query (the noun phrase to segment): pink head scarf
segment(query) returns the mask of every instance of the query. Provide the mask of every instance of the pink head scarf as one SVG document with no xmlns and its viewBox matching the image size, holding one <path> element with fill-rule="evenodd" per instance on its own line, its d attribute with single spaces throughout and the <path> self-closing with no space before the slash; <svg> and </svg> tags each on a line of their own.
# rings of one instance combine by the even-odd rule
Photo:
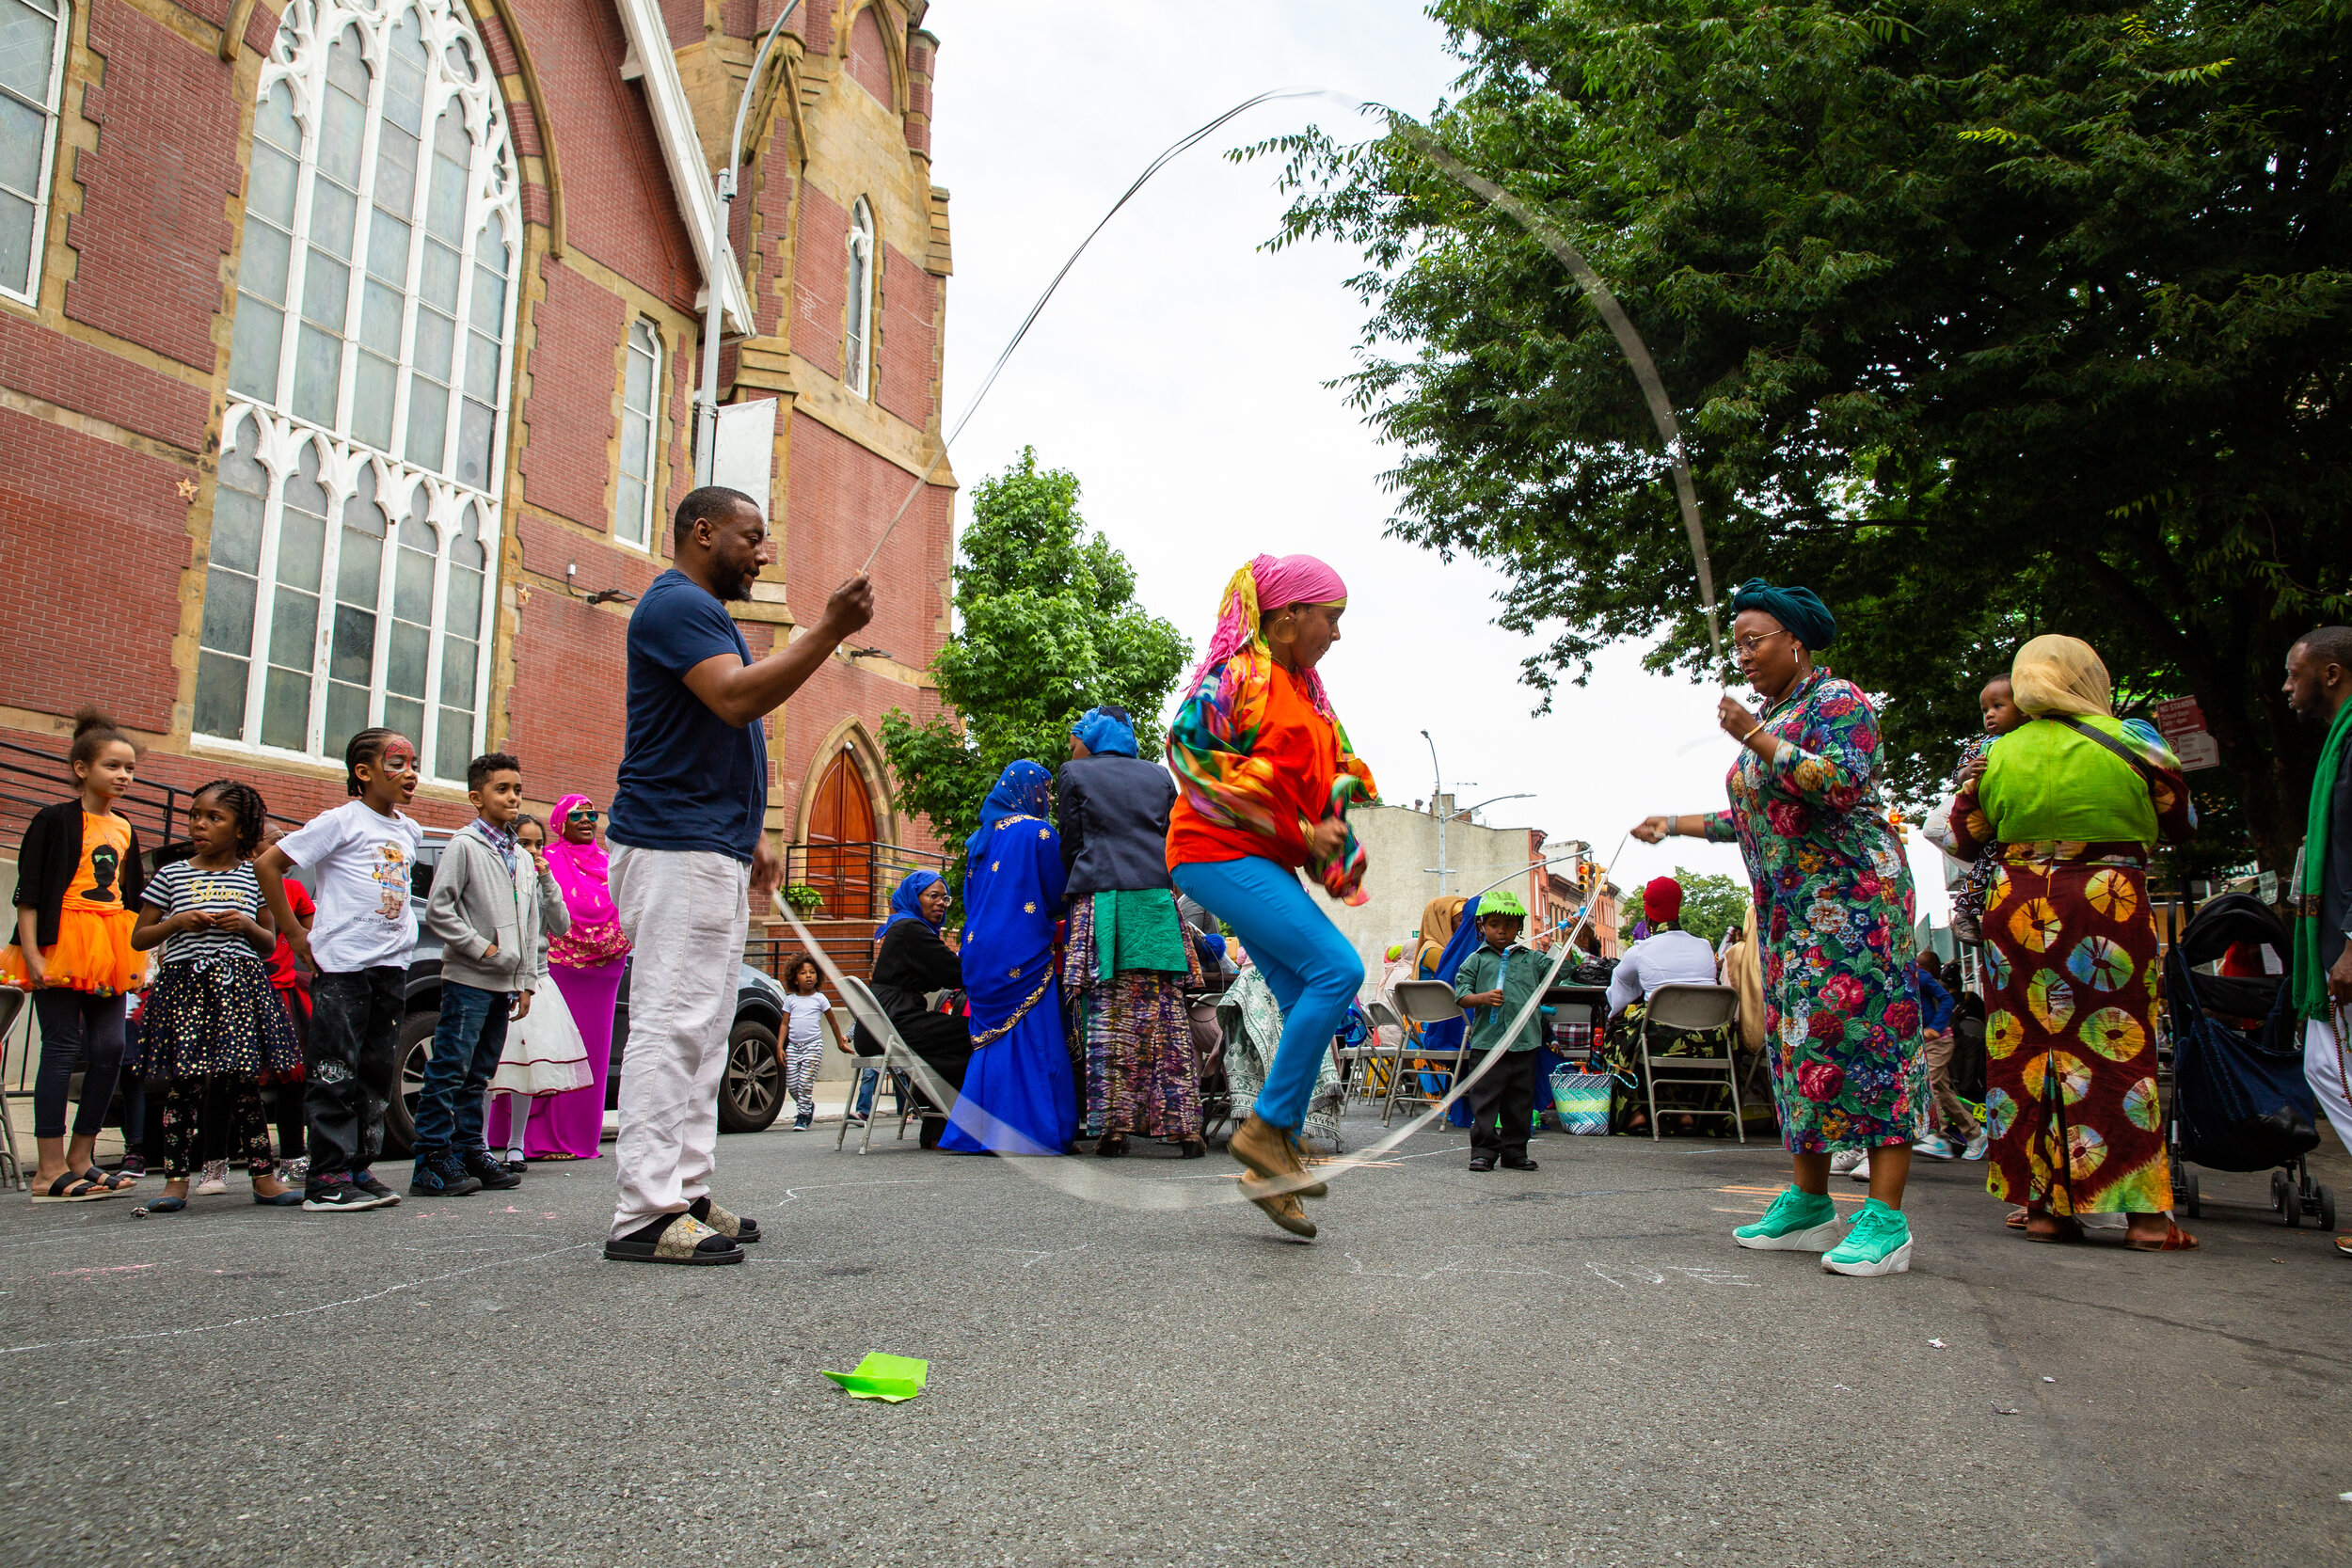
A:
<svg viewBox="0 0 2352 1568">
<path fill-rule="evenodd" d="M 1230 578 L 1220 601 L 1219 618 L 1205 655 L 1187 688 L 1187 698 L 1203 685 L 1211 670 L 1253 642 L 1262 642 L 1260 625 L 1262 614 L 1295 604 L 1329 604 L 1344 601 L 1348 593 L 1337 571 L 1316 557 L 1301 554 L 1284 557 L 1258 556 Z M 1319 674 L 1310 669 L 1301 674 L 1315 710 L 1328 718 L 1333 711 Z"/>
<path fill-rule="evenodd" d="M 588 844 L 576 844 L 562 836 L 563 826 L 572 809 L 594 804 L 588 797 L 575 792 L 559 800 L 550 814 L 551 835 L 546 851 L 549 864 L 574 925 L 599 925 L 616 919 L 617 911 L 609 888 L 609 860 L 606 850 L 592 838 Z"/>
</svg>

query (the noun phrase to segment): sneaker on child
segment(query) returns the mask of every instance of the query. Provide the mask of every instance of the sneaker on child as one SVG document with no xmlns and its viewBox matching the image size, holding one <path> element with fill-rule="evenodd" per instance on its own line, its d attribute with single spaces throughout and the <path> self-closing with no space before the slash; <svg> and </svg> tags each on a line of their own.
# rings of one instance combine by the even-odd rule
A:
<svg viewBox="0 0 2352 1568">
<path fill-rule="evenodd" d="M 200 1180 L 194 1189 L 195 1196 L 215 1196 L 225 1194 L 228 1162 L 224 1159 L 205 1162 L 202 1167 Z"/>
<path fill-rule="evenodd" d="M 427 1197 L 453 1197 L 472 1195 L 482 1190 L 484 1182 L 468 1171 L 452 1149 L 420 1150 L 414 1159 L 410 1195 Z"/>
<path fill-rule="evenodd" d="M 1845 1148 L 1833 1153 L 1831 1166 L 1833 1174 L 1843 1175 L 1850 1174 L 1866 1157 L 1866 1151 L 1858 1148 Z"/>
<path fill-rule="evenodd" d="M 1912 1146 L 1915 1153 L 1932 1159 L 1948 1161 L 1958 1158 L 1962 1150 L 1962 1146 L 1940 1132 L 1931 1132 Z"/>
<path fill-rule="evenodd" d="M 1868 1152 L 1864 1150 L 1861 1159 L 1846 1172 L 1854 1180 L 1867 1183 L 1870 1178 L 1870 1169 Z"/>
<path fill-rule="evenodd" d="M 308 1189 L 302 1206 L 305 1211 L 318 1212 L 355 1212 L 378 1208 L 382 1200 L 347 1180 L 310 1185 Z"/>
<path fill-rule="evenodd" d="M 1989 1148 L 1989 1132 L 1980 1127 L 1967 1143 L 1961 1157 L 1965 1161 L 1979 1162 L 1985 1159 Z"/>
</svg>

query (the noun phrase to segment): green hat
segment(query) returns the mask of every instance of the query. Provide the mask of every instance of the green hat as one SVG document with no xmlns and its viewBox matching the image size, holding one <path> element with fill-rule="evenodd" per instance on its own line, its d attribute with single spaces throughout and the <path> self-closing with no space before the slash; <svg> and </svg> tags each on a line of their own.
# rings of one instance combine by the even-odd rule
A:
<svg viewBox="0 0 2352 1568">
<path fill-rule="evenodd" d="M 1481 920 L 1494 916 L 1506 916 L 1525 920 L 1528 913 L 1519 897 L 1513 892 L 1502 890 L 1483 895 L 1479 902 L 1478 916 Z"/>
</svg>

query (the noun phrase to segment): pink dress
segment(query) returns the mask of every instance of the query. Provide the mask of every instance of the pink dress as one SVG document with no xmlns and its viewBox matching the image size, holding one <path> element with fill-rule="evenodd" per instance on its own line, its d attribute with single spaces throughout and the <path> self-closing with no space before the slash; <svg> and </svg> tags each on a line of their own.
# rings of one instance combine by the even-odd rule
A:
<svg viewBox="0 0 2352 1568">
<path fill-rule="evenodd" d="M 598 1158 L 603 1130 L 616 996 L 627 966 L 629 944 L 622 932 L 609 885 L 609 859 L 600 843 L 577 844 L 556 836 L 547 849 L 550 869 L 564 896 L 572 924 L 566 934 L 549 941 L 549 974 L 572 1016 L 586 1049 L 594 1083 L 580 1089 L 532 1101 L 522 1141 L 526 1158 Z M 493 1102 L 485 1128 L 485 1141 L 493 1148 L 507 1147 L 508 1101 L 501 1096 Z M 593 803 L 576 793 L 557 802 L 549 822 L 559 827 L 573 808 Z"/>
</svg>

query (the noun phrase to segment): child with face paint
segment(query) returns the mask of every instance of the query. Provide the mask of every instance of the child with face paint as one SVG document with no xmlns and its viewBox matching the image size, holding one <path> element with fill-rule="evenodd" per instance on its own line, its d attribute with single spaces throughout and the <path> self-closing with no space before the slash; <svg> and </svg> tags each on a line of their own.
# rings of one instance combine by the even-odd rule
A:
<svg viewBox="0 0 2352 1568">
<path fill-rule="evenodd" d="M 255 867 L 279 933 L 313 971 L 311 1031 L 305 1063 L 309 1158 L 304 1208 L 315 1212 L 345 1212 L 398 1203 L 399 1196 L 368 1168 L 382 1148 L 384 1108 L 396 1091 L 396 1045 L 416 926 L 410 911 L 411 872 L 421 837 L 421 826 L 398 808 L 413 798 L 418 783 L 418 750 L 408 739 L 388 729 L 367 729 L 353 736 L 345 752 L 349 802 L 323 814 L 263 851 Z M 317 885 L 315 923 L 306 933 L 291 909 L 283 876 L 296 865 L 310 868 Z"/>
</svg>

